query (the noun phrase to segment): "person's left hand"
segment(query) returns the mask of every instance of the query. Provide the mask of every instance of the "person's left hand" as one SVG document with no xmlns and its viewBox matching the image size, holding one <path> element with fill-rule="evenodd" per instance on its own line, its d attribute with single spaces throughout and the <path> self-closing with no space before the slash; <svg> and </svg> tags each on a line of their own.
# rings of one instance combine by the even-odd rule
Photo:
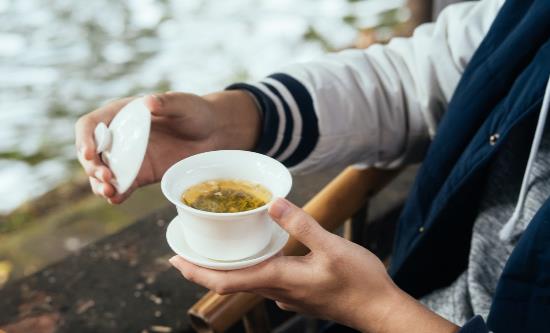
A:
<svg viewBox="0 0 550 333">
<path fill-rule="evenodd" d="M 188 280 L 209 288 L 219 294 L 226 294 L 238 292 L 252 292 L 276 301 L 280 309 L 310 314 L 322 318 L 334 320 L 356 328 L 364 327 L 365 317 L 370 318 L 369 327 L 376 326 L 379 320 L 383 320 L 390 311 L 392 298 L 397 288 L 390 279 L 382 262 L 374 255 L 364 248 L 326 231 L 310 216 L 300 209 L 284 199 L 278 199 L 269 210 L 270 216 L 294 237 L 308 247 L 311 251 L 307 256 L 278 256 L 252 267 L 231 271 L 218 271 L 199 267 L 176 255 L 169 260 Z"/>
</svg>

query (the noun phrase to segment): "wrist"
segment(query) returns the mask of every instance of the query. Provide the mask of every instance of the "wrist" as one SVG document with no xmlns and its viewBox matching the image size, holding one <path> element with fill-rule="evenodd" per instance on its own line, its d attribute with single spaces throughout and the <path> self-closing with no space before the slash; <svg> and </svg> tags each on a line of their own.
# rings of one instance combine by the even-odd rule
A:
<svg viewBox="0 0 550 333">
<path fill-rule="evenodd" d="M 403 297 L 399 289 L 388 276 L 388 282 L 384 288 L 378 290 L 374 295 L 371 293 L 367 294 L 363 294 L 353 307 L 355 309 L 351 326 L 356 329 L 362 332 L 375 333 L 382 333 L 389 332 L 386 327 L 387 321 L 392 320 L 392 315 L 396 310 L 398 304 L 403 301 Z"/>
<path fill-rule="evenodd" d="M 215 138 L 215 149 L 229 149 L 254 150 L 260 135 L 261 121 L 260 113 L 254 99 L 247 92 L 239 90 L 233 90 L 214 93 L 203 96 L 212 111 L 216 129 L 214 134 Z"/>
<path fill-rule="evenodd" d="M 363 332 L 374 333 L 386 333 L 407 332 L 414 333 L 427 332 L 456 333 L 460 328 L 433 312 L 391 282 L 391 287 L 390 285 L 377 302 L 371 298 L 363 304 L 369 304 L 357 318 L 355 328 Z"/>
</svg>

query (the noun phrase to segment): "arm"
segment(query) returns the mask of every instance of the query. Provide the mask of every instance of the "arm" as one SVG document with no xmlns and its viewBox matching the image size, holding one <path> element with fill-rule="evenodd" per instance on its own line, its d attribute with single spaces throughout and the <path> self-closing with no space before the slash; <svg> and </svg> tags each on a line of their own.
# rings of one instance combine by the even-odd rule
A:
<svg viewBox="0 0 550 333">
<path fill-rule="evenodd" d="M 478 2 L 468 2 L 449 6 L 440 16 L 437 22 L 420 26 L 411 38 L 395 38 L 387 45 L 374 45 L 365 50 L 350 50 L 326 56 L 316 61 L 293 65 L 256 83 L 231 85 L 228 89 L 245 89 L 254 95 L 264 113 L 262 133 L 257 150 L 280 160 L 297 171 L 311 171 L 334 165 L 336 161 L 343 165 L 362 162 L 379 167 L 394 167 L 421 159 L 443 113 L 464 70 L 475 50 L 487 32 L 503 1 L 499 0 L 486 0 Z"/>
<path fill-rule="evenodd" d="M 111 183 L 113 175 L 108 167 L 104 165 L 96 151 L 93 133 L 96 126 L 99 122 L 109 123 L 113 118 L 132 98 L 126 98 L 112 102 L 80 118 L 75 127 L 76 146 L 78 151 L 78 158 L 88 176 L 93 193 L 105 197 L 110 203 L 116 204 L 125 200 L 136 188 L 159 181 L 164 173 L 171 165 L 188 156 L 205 151 L 220 149 L 235 149 L 250 150 L 255 146 L 259 133 L 260 117 L 253 100 L 248 93 L 241 91 L 215 93 L 200 97 L 192 94 L 170 92 L 145 97 L 145 102 L 152 115 L 152 121 L 148 147 L 143 163 L 134 183 L 126 193 L 117 193 Z"/>
<path fill-rule="evenodd" d="M 277 199 L 268 210 L 271 217 L 294 238 L 312 250 L 307 256 L 277 256 L 252 267 L 231 271 L 218 271 L 196 266 L 180 257 L 175 256 L 169 260 L 187 279 L 223 295 L 238 292 L 251 292 L 273 300 L 282 310 L 305 313 L 316 317 L 335 321 L 364 332 L 375 333 L 396 333 L 400 332 L 421 333 L 488 333 L 488 329 L 480 315 L 474 317 L 461 328 L 441 317 L 398 288 L 389 277 L 383 264 L 376 256 L 366 249 L 325 230 L 308 214 L 284 199 Z"/>
<path fill-rule="evenodd" d="M 121 203 L 136 188 L 158 181 L 169 166 L 187 156 L 201 152 L 218 149 L 254 149 L 277 158 L 297 171 L 309 171 L 339 164 L 346 165 L 361 161 L 379 167 L 396 167 L 404 163 L 420 160 L 462 72 L 497 12 L 502 0 L 487 0 L 450 6 L 440 17 L 437 23 L 420 26 L 411 39 L 396 39 L 386 46 L 375 45 L 366 50 L 347 51 L 327 56 L 317 61 L 291 66 L 281 72 L 253 85 L 237 84 L 228 89 L 245 89 L 254 96 L 263 114 L 261 122 L 251 95 L 240 91 L 226 91 L 203 96 L 181 93 L 165 93 L 146 98 L 153 117 L 150 140 L 145 159 L 136 181 L 127 193 L 116 193 L 111 183 L 112 175 L 96 153 L 92 133 L 98 122 L 109 123 L 114 116 L 131 98 L 115 101 L 80 118 L 76 125 L 76 144 L 79 160 L 89 177 L 93 191 L 114 203 Z"/>
<path fill-rule="evenodd" d="M 307 256 L 278 256 L 254 266 L 232 271 L 217 271 L 196 266 L 177 256 L 169 260 L 188 280 L 202 285 L 221 295 L 238 292 L 252 292 L 275 301 L 280 308 L 284 310 L 305 313 L 320 318 L 332 320 L 365 332 L 377 333 L 410 332 L 443 332 L 450 333 L 458 331 L 457 326 L 432 312 L 401 290 L 393 283 L 381 261 L 369 251 L 359 245 L 355 244 L 325 230 L 307 213 L 283 199 L 277 199 L 268 210 L 271 217 L 294 238 L 312 250 Z"/>
</svg>

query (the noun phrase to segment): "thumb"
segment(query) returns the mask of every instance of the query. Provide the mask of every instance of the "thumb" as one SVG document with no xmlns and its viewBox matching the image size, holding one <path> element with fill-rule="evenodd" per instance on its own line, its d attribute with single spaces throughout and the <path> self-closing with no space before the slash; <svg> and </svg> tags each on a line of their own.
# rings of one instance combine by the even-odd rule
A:
<svg viewBox="0 0 550 333">
<path fill-rule="evenodd" d="M 292 236 L 311 250 L 322 248 L 327 243 L 330 233 L 322 228 L 313 218 L 300 208 L 294 205 L 287 200 L 282 198 L 279 198 L 274 201 L 269 210 L 270 216 L 284 229 Z"/>
</svg>

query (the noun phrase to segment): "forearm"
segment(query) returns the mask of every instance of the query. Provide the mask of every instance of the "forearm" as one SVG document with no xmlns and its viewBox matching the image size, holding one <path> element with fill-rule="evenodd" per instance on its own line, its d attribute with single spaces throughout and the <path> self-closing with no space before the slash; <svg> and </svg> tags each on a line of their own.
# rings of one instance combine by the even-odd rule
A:
<svg viewBox="0 0 550 333">
<path fill-rule="evenodd" d="M 252 150 L 254 149 L 260 135 L 261 121 L 261 116 L 254 100 L 247 92 L 236 90 L 234 91 L 226 91 L 209 94 L 202 97 L 210 104 L 214 116 L 212 120 L 216 122 L 216 129 L 214 146 L 218 149 L 229 149 Z"/>
<path fill-rule="evenodd" d="M 451 333 L 458 332 L 459 327 L 448 321 L 430 310 L 409 295 L 398 289 L 394 302 L 395 306 L 386 318 L 383 328 L 379 333 L 395 333 L 399 332 L 420 333 Z"/>
</svg>

